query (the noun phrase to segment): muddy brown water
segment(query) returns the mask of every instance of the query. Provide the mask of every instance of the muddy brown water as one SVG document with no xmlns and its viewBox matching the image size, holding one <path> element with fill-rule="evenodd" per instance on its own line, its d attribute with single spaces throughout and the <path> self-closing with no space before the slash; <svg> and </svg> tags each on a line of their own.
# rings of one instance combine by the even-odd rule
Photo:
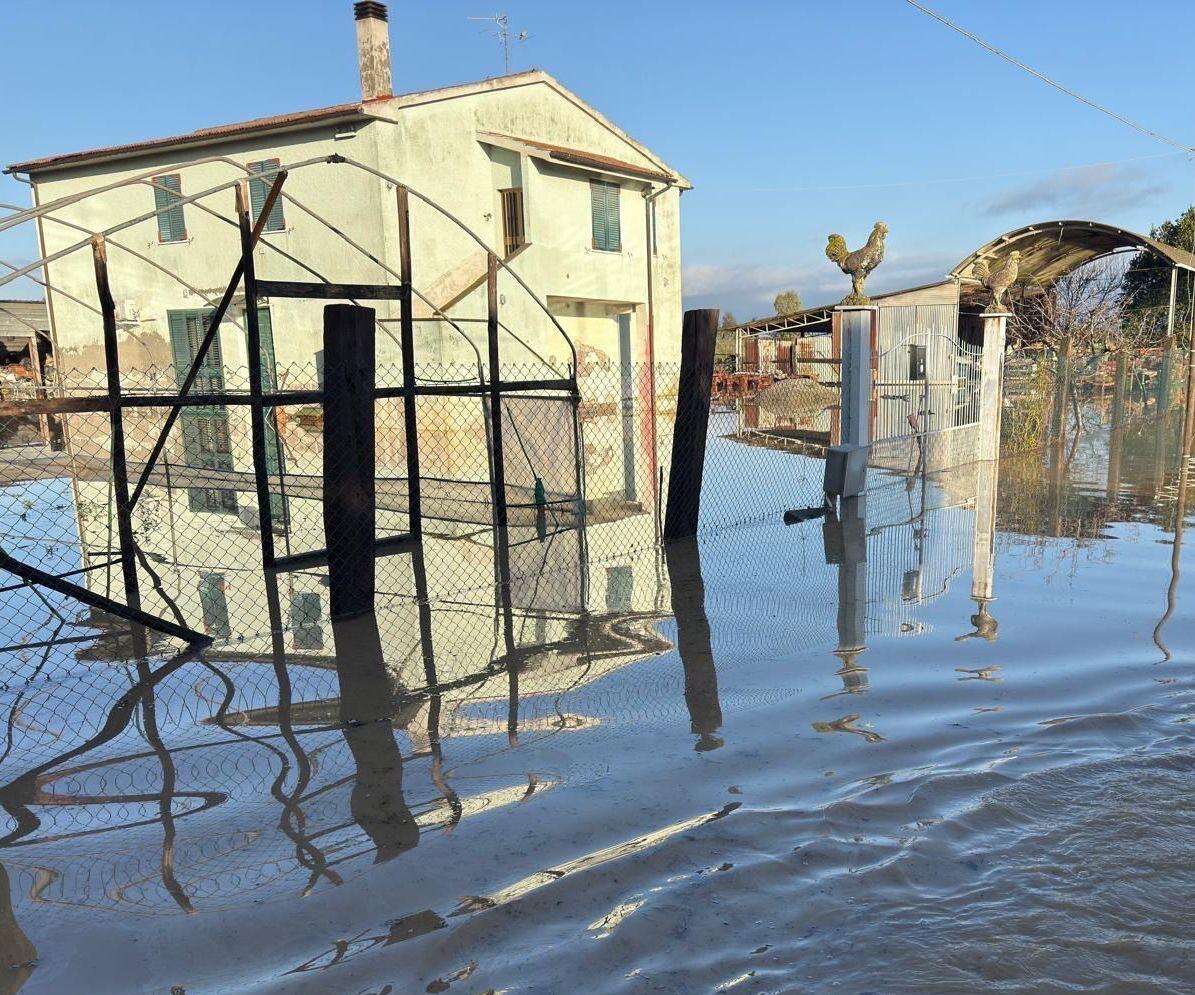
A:
<svg viewBox="0 0 1195 995">
<path fill-rule="evenodd" d="M 607 577 L 658 577 L 657 609 L 624 610 L 616 596 L 566 619 L 519 618 L 517 665 L 454 658 L 459 685 L 432 697 L 396 698 L 391 658 L 374 668 L 370 621 L 336 631 L 337 659 L 279 667 L 226 653 L 110 664 L 70 647 L 12 655 L 4 683 L 6 746 L 0 765 L 0 992 L 801 992 L 1183 992 L 1195 989 L 1195 757 L 1192 593 L 1174 544 L 1177 461 L 1156 450 L 1149 426 L 1117 440 L 1117 472 L 1109 474 L 1108 436 L 1093 432 L 1054 476 L 1037 456 L 1003 461 L 996 501 L 993 571 L 985 570 L 975 468 L 928 480 L 881 480 L 858 530 L 815 519 L 784 527 L 779 516 L 710 533 L 693 548 L 607 557 Z M 378 615 L 379 629 L 412 623 L 399 604 Z"/>
</svg>

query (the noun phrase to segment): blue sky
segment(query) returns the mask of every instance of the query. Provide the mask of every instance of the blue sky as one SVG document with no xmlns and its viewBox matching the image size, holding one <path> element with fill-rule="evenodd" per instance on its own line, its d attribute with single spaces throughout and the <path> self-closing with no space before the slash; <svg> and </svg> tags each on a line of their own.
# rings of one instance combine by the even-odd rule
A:
<svg viewBox="0 0 1195 995">
<path fill-rule="evenodd" d="M 1062 217 L 1095 218 L 1139 230 L 1182 211 L 1195 197 L 1195 167 L 1183 156 L 1043 86 L 898 0 L 644 3 L 583 4 L 513 0 L 396 0 L 390 4 L 396 90 L 417 90 L 502 72 L 500 49 L 468 16 L 507 10 L 513 29 L 531 32 L 512 54 L 512 69 L 543 67 L 665 158 L 696 184 L 682 199 L 686 305 L 730 307 L 740 319 L 768 312 L 775 291 L 792 285 L 810 305 L 841 297 L 846 280 L 822 255 L 828 231 L 842 232 L 853 249 L 863 242 L 876 218 L 889 223 L 888 259 L 870 282 L 878 290 L 933 280 L 989 237 L 1027 222 Z M 3 161 L 184 131 L 203 126 L 351 100 L 358 94 L 350 0 L 220 0 L 186 3 L 5 0 L 0 7 L 0 78 L 6 97 L 0 152 Z M 1187 2 L 931 0 L 936 9 L 1069 86 L 1184 143 L 1195 143 L 1191 112 L 1195 63 L 1185 55 L 1195 28 L 1195 4 Z M 0 235 L 0 257 L 19 262 L 36 254 L 28 234 Z M 0 201 L 27 204 L 27 188 L 4 177 Z"/>
</svg>

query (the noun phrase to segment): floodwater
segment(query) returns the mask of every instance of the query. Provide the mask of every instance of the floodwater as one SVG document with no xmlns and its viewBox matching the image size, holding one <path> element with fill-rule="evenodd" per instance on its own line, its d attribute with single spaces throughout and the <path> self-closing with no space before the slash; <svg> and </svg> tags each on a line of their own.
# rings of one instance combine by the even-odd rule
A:
<svg viewBox="0 0 1195 995">
<path fill-rule="evenodd" d="M 4 685 L 5 750 L 0 758 L 0 991 L 43 992 L 856 992 L 1181 992 L 1195 988 L 1195 757 L 1192 593 L 1175 541 L 1178 466 L 1173 425 L 1145 424 L 1111 436 L 1101 428 L 1076 441 L 1054 470 L 1037 455 L 930 476 L 880 479 L 863 509 L 784 526 L 779 512 L 668 550 L 604 556 L 605 596 L 580 612 L 519 611 L 516 651 L 472 660 L 457 645 L 437 695 L 404 695 L 386 632 L 412 621 L 400 604 L 338 626 L 323 657 L 272 663 L 228 647 L 134 663 L 107 662 L 89 641 L 11 655 Z M 432 611 L 465 611 L 462 597 Z"/>
</svg>

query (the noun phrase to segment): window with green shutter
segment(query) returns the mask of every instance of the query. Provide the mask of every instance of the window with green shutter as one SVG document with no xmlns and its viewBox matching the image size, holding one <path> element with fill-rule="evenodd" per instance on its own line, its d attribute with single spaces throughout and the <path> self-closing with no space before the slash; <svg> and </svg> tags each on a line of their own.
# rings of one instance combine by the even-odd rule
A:
<svg viewBox="0 0 1195 995">
<path fill-rule="evenodd" d="M 228 413 L 223 405 L 184 407 L 179 419 L 185 463 L 188 467 L 218 471 L 231 471 L 234 467 Z M 205 335 L 213 310 L 167 311 L 167 319 L 177 380 L 181 384 L 189 372 Z M 192 388 L 196 393 L 222 393 L 225 388 L 224 371 L 219 336 L 215 336 L 207 350 Z M 212 487 L 188 487 L 188 503 L 190 510 L 237 514 L 237 491 Z"/>
<path fill-rule="evenodd" d="M 619 199 L 620 188 L 618 184 L 599 181 L 590 181 L 593 248 L 600 250 L 616 252 L 621 250 L 621 241 Z"/>
<path fill-rule="evenodd" d="M 161 243 L 186 241 L 186 232 L 183 206 L 176 203 L 181 199 L 181 174 L 170 174 L 154 177 L 153 182 L 155 209 L 157 213 L 158 235 Z"/>
<path fill-rule="evenodd" d="M 321 604 L 320 595 L 315 592 L 299 592 L 291 595 L 291 623 L 294 634 L 295 649 L 321 649 L 324 643 L 323 628 L 321 622 Z"/>
<path fill-rule="evenodd" d="M 201 575 L 199 581 L 199 594 L 205 631 L 213 637 L 228 639 L 231 633 L 225 589 L 225 579 L 223 574 L 211 573 Z"/>
<path fill-rule="evenodd" d="M 253 176 L 250 180 L 250 190 L 251 212 L 255 223 L 259 217 L 269 191 L 273 183 L 280 162 L 277 158 L 249 163 L 247 167 L 251 174 L 269 174 L 261 177 Z M 267 232 L 283 231 L 285 227 L 282 199 L 280 195 L 273 205 L 263 230 Z"/>
</svg>

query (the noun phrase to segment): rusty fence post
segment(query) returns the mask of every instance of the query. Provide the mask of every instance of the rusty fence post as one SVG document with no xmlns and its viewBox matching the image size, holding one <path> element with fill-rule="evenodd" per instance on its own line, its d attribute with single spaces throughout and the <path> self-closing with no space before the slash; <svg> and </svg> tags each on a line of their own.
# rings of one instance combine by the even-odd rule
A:
<svg viewBox="0 0 1195 995">
<path fill-rule="evenodd" d="M 718 309 L 699 309 L 685 312 L 682 326 L 681 363 L 663 539 L 667 542 L 696 535 L 700 509 L 700 496 L 710 408 L 716 332 L 719 314 Z"/>
<path fill-rule="evenodd" d="M 255 265 L 254 266 L 250 199 L 247 181 L 240 181 L 235 188 L 235 206 L 239 224 L 245 299 L 245 324 L 247 335 L 247 355 L 249 378 L 251 427 L 251 442 L 263 567 L 268 570 L 274 566 L 275 554 L 266 451 L 265 413 L 262 401 L 262 363 Z M 281 464 L 278 473 L 281 480 Z"/>
<path fill-rule="evenodd" d="M 98 296 L 102 315 L 111 443 L 111 464 L 118 537 L 126 601 L 133 611 L 139 612 L 141 607 L 132 524 L 132 507 L 129 490 L 122 404 L 122 391 L 114 300 L 111 293 L 108 273 L 106 245 L 102 234 L 92 237 L 93 258 Z M 144 633 L 135 629 L 134 641 L 140 647 L 144 640 Z"/>
</svg>

